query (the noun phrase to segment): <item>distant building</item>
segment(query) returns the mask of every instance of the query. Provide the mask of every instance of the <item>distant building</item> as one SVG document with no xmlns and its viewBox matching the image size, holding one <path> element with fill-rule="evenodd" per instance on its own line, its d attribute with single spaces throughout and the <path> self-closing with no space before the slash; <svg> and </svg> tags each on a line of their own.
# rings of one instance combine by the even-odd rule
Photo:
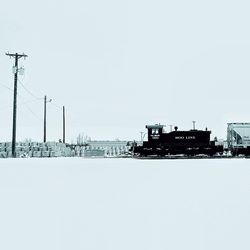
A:
<svg viewBox="0 0 250 250">
<path fill-rule="evenodd" d="M 114 156 L 124 155 L 128 153 L 129 151 L 130 145 L 129 147 L 128 141 L 121 141 L 118 140 L 114 141 L 89 141 L 87 142 L 87 146 L 85 147 L 86 153 L 87 151 L 89 155 L 90 153 L 88 152 L 92 151 L 97 153 L 96 149 L 97 150 L 103 151 L 103 156 Z"/>
</svg>

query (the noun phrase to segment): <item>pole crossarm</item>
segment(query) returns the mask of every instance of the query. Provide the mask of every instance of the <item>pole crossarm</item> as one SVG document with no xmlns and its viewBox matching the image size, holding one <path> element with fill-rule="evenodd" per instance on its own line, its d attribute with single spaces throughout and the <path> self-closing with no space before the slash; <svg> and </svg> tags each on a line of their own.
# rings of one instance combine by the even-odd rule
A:
<svg viewBox="0 0 250 250">
<path fill-rule="evenodd" d="M 20 54 L 16 53 L 15 54 L 11 53 L 7 52 L 9 53 L 5 53 L 7 56 L 12 57 L 17 57 L 19 59 L 23 57 L 25 58 L 28 57 L 27 55 L 23 53 L 24 54 Z"/>
</svg>

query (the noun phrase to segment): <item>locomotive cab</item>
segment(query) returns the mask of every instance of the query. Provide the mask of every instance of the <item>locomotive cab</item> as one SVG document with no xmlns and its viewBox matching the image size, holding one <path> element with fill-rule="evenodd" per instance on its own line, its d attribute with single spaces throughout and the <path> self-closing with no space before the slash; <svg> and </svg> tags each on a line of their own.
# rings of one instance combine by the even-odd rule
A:
<svg viewBox="0 0 250 250">
<path fill-rule="evenodd" d="M 148 139 L 149 143 L 151 141 L 159 140 L 161 137 L 163 133 L 163 129 L 164 125 L 157 124 L 155 125 L 146 125 L 146 129 L 148 129 Z"/>
</svg>

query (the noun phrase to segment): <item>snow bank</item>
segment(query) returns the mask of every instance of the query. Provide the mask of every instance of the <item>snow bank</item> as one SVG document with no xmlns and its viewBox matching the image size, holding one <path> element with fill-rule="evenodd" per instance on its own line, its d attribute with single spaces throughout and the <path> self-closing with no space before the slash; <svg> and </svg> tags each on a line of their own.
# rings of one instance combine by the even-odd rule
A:
<svg viewBox="0 0 250 250">
<path fill-rule="evenodd" d="M 66 250 L 70 249 L 115 250 L 130 250 L 187 249 L 194 250 L 249 249 L 250 215 L 250 159 L 176 160 L 99 159 L 67 158 L 31 159 L 0 159 L 0 249 L 9 250 Z"/>
</svg>

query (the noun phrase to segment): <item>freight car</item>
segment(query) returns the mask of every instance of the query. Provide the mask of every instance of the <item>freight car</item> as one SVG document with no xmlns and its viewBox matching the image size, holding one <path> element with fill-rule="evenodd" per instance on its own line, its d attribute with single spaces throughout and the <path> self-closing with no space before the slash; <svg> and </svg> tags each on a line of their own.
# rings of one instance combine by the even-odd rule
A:
<svg viewBox="0 0 250 250">
<path fill-rule="evenodd" d="M 155 156 L 178 155 L 192 156 L 201 155 L 205 155 L 212 156 L 218 154 L 223 154 L 223 145 L 217 145 L 215 141 L 211 141 L 210 138 L 211 131 L 207 130 L 200 130 L 194 129 L 187 131 L 182 131 L 178 130 L 178 127 L 174 127 L 174 131 L 170 131 L 169 133 L 163 131 L 164 125 L 157 124 L 155 125 L 147 125 L 146 128 L 148 131 L 148 140 L 144 141 L 142 145 L 138 145 L 134 144 L 131 149 L 132 153 L 137 156 Z"/>
<path fill-rule="evenodd" d="M 250 123 L 228 123 L 227 133 L 227 137 L 228 149 L 231 152 L 232 156 L 236 156 L 241 155 L 250 156 Z"/>
</svg>

